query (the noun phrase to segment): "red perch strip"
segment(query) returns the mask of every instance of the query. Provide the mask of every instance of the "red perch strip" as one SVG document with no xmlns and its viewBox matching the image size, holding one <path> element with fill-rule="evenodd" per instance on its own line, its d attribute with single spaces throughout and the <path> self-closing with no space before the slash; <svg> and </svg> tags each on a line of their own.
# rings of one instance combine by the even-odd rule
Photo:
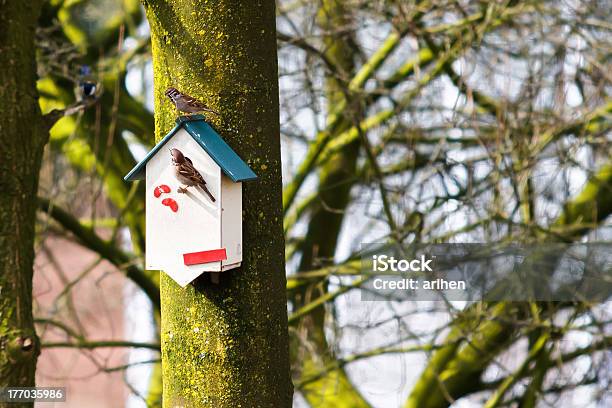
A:
<svg viewBox="0 0 612 408">
<path fill-rule="evenodd" d="M 226 248 L 222 248 L 220 249 L 210 250 L 183 254 L 184 262 L 185 265 L 194 265 L 213 262 L 225 260 L 227 259 Z"/>
</svg>

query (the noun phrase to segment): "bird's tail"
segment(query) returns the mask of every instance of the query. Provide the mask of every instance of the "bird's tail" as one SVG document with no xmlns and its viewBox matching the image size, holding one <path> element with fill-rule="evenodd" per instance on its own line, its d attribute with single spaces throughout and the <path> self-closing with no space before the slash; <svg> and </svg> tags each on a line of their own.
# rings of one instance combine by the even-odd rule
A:
<svg viewBox="0 0 612 408">
<path fill-rule="evenodd" d="M 209 108 L 205 108 L 204 111 L 205 112 L 209 112 L 214 114 L 218 116 L 221 116 L 220 113 L 214 110 Z"/>
<path fill-rule="evenodd" d="M 216 199 L 214 197 L 208 189 L 205 184 L 201 184 L 200 186 L 203 190 L 208 196 L 211 200 L 212 202 L 216 202 Z"/>
</svg>

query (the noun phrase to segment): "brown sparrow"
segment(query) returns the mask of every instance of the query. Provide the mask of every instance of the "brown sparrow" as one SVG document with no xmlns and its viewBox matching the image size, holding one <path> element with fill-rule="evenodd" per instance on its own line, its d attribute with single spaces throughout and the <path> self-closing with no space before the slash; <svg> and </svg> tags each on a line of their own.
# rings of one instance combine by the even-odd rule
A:
<svg viewBox="0 0 612 408">
<path fill-rule="evenodd" d="M 194 98 L 179 91 L 175 87 L 171 87 L 166 90 L 165 95 L 168 96 L 175 106 L 178 111 L 192 114 L 200 112 L 210 112 L 215 114 L 220 115 L 219 113 L 207 107 L 203 102 L 199 101 Z"/>
<path fill-rule="evenodd" d="M 175 176 L 185 187 L 179 187 L 178 192 L 181 193 L 186 193 L 188 187 L 194 186 L 198 186 L 208 195 L 212 202 L 216 201 L 215 199 L 206 186 L 206 182 L 200 173 L 195 168 L 191 160 L 183 154 L 180 150 L 174 148 L 171 149 L 172 163 L 175 167 Z"/>
</svg>

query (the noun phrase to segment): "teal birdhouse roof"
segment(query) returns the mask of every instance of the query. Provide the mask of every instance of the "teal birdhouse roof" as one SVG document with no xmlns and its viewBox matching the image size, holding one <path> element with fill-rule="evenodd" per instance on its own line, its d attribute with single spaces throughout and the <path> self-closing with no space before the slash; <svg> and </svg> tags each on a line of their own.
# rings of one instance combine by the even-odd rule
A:
<svg viewBox="0 0 612 408">
<path fill-rule="evenodd" d="M 165 144 L 179 129 L 184 128 L 187 132 L 209 155 L 232 181 L 237 182 L 247 181 L 256 179 L 257 175 L 252 170 L 205 120 L 202 115 L 195 115 L 191 117 L 179 117 L 176 121 L 176 126 L 123 178 L 127 181 L 132 181 L 144 179 L 145 175 L 146 164 Z"/>
</svg>

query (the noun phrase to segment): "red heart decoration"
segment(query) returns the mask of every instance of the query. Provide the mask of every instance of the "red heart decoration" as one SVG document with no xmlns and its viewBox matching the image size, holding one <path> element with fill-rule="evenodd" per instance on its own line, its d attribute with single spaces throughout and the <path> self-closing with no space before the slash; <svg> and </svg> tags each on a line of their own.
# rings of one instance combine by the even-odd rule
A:
<svg viewBox="0 0 612 408">
<path fill-rule="evenodd" d="M 170 193 L 171 191 L 170 187 L 168 185 L 162 184 L 161 184 L 154 189 L 154 195 L 157 199 L 158 198 L 160 197 L 162 193 Z"/>
<path fill-rule="evenodd" d="M 166 199 L 162 200 L 162 204 L 169 207 L 173 212 L 177 212 L 178 210 L 178 205 L 176 201 L 174 199 L 170 198 L 164 198 Z"/>
</svg>

